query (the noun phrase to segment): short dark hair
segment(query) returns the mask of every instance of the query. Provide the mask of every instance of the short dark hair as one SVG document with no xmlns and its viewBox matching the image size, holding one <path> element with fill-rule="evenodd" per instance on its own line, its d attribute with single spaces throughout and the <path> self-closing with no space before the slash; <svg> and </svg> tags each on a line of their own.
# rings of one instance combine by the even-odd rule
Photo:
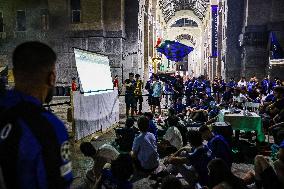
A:
<svg viewBox="0 0 284 189">
<path fill-rule="evenodd" d="M 93 145 L 89 142 L 82 142 L 80 145 L 80 150 L 85 156 L 90 157 L 94 156 L 97 152 Z"/>
<path fill-rule="evenodd" d="M 135 75 L 136 78 L 141 76 L 138 74 Z"/>
<path fill-rule="evenodd" d="M 284 92 L 284 87 L 282 86 L 276 86 L 276 88 L 275 86 L 273 90 L 275 91 L 275 92 L 283 94 Z"/>
<path fill-rule="evenodd" d="M 153 119 L 154 117 L 154 115 L 150 112 L 145 112 L 144 115 L 145 116 L 149 118 L 149 119 Z"/>
<path fill-rule="evenodd" d="M 206 125 L 202 125 L 201 127 L 200 125 L 199 132 L 201 132 L 202 133 L 206 131 L 210 131 L 209 127 Z"/>
<path fill-rule="evenodd" d="M 158 80 L 159 78 L 160 77 L 156 74 L 153 74 L 153 77 Z"/>
<path fill-rule="evenodd" d="M 202 145 L 203 140 L 200 132 L 198 131 L 190 130 L 190 132 L 189 130 L 187 134 L 188 136 L 188 141 L 192 146 L 197 147 L 201 145 Z"/>
<path fill-rule="evenodd" d="M 16 78 L 18 74 L 25 74 L 25 76 L 33 76 L 37 74 L 39 75 L 47 71 L 51 71 L 52 67 L 55 65 L 56 59 L 57 58 L 55 52 L 47 45 L 43 43 L 36 41 L 30 41 L 21 44 L 17 46 L 13 53 L 12 59 L 13 65 L 13 70 Z"/>
<path fill-rule="evenodd" d="M 129 73 L 129 76 L 134 76 L 134 73 L 130 72 L 132 73 Z"/>
<path fill-rule="evenodd" d="M 125 124 L 125 126 L 129 128 L 133 126 L 134 124 L 134 119 L 132 118 L 127 118 Z"/>
<path fill-rule="evenodd" d="M 111 170 L 114 176 L 119 180 L 128 180 L 133 173 L 133 166 L 131 156 L 128 154 L 120 154 L 116 159 L 111 162 Z"/>
<path fill-rule="evenodd" d="M 141 116 L 141 118 L 140 116 L 137 122 L 138 127 L 141 132 L 147 132 L 147 131 L 149 127 L 149 121 L 145 116 Z"/>
<path fill-rule="evenodd" d="M 172 175 L 168 175 L 170 176 L 165 176 L 167 177 L 163 178 L 162 182 L 161 189 L 171 189 L 173 188 L 178 189 L 182 189 L 182 184 L 180 180 L 176 177 Z"/>
</svg>

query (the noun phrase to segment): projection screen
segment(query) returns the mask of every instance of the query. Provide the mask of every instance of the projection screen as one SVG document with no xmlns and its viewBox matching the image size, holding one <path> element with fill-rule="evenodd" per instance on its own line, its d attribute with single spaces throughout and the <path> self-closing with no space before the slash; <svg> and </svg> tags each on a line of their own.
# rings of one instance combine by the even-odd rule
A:
<svg viewBox="0 0 284 189">
<path fill-rule="evenodd" d="M 79 49 L 74 48 L 74 49 L 76 64 L 77 69 L 80 81 L 80 92 L 84 92 L 84 96 L 88 96 L 91 95 L 104 93 L 113 90 L 113 86 L 110 68 L 109 64 L 109 60 L 107 56 L 98 54 L 93 52 L 86 51 Z"/>
</svg>

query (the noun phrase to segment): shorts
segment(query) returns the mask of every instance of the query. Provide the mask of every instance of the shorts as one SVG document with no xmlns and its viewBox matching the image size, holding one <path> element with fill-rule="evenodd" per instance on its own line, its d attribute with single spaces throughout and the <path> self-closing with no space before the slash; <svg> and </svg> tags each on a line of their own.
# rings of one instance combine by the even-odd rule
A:
<svg viewBox="0 0 284 189">
<path fill-rule="evenodd" d="M 156 106 L 160 106 L 160 97 L 152 97 L 152 105 Z"/>
<path fill-rule="evenodd" d="M 148 102 L 149 106 L 153 105 L 153 98 L 150 94 L 148 97 Z"/>
<path fill-rule="evenodd" d="M 126 106 L 128 109 L 129 107 L 134 108 L 136 107 L 136 100 L 134 95 L 130 95 L 126 94 L 125 96 L 125 100 Z"/>
</svg>

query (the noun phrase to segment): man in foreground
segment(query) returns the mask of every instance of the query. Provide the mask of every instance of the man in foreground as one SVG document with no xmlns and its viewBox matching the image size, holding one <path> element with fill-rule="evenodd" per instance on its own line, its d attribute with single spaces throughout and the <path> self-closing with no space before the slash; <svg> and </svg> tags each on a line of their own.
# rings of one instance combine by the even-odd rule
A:
<svg viewBox="0 0 284 189">
<path fill-rule="evenodd" d="M 0 99 L 0 167 L 2 171 L 0 179 L 5 182 L 0 182 L 0 188 L 69 188 L 72 180 L 72 172 L 69 147 L 68 136 L 65 126 L 57 117 L 43 107 L 43 103 L 48 103 L 51 101 L 56 79 L 55 67 L 56 55 L 50 47 L 40 42 L 26 42 L 16 47 L 13 53 L 13 71 L 15 79 L 15 89 L 7 92 L 5 96 Z"/>
</svg>

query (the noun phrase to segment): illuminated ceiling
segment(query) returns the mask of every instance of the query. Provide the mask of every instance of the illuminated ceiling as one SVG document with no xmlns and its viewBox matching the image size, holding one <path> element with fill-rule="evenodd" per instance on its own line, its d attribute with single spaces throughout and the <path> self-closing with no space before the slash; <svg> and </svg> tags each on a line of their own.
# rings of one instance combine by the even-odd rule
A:
<svg viewBox="0 0 284 189">
<path fill-rule="evenodd" d="M 162 11 L 165 21 L 166 22 L 167 22 L 172 18 L 174 17 L 176 12 L 182 10 L 192 10 L 197 17 L 202 20 L 205 16 L 206 10 L 208 6 L 209 2 L 209 0 L 160 0 L 159 3 L 160 8 Z"/>
</svg>

